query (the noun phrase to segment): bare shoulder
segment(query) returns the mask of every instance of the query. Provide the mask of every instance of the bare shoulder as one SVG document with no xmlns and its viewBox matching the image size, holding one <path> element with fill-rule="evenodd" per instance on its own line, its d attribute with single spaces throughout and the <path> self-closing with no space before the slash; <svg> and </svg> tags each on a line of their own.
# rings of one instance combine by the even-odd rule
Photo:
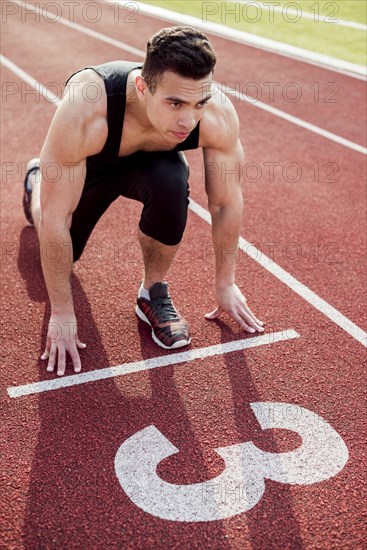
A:
<svg viewBox="0 0 367 550">
<path fill-rule="evenodd" d="M 226 151 L 234 147 L 238 140 L 239 134 L 239 120 L 235 109 L 229 98 L 218 89 L 214 94 L 206 109 L 203 117 L 200 123 L 200 147 Z"/>
<path fill-rule="evenodd" d="M 83 143 L 82 148 L 86 157 L 97 153 L 102 149 L 107 137 L 108 132 L 107 117 L 107 98 L 103 80 L 96 72 L 91 69 L 86 69 L 72 76 L 66 86 L 62 100 L 58 107 L 54 121 L 61 132 L 68 137 L 71 133 Z"/>
<path fill-rule="evenodd" d="M 93 69 L 86 69 L 73 75 L 69 80 L 65 88 L 63 99 L 63 102 L 65 100 L 71 108 L 75 107 L 80 112 L 82 116 L 106 115 L 107 107 L 107 100 L 105 88 L 103 80 Z"/>
</svg>

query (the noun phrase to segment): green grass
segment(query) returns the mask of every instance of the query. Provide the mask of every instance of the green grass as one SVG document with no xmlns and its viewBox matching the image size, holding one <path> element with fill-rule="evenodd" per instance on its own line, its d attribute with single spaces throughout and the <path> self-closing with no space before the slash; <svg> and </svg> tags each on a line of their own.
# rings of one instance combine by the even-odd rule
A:
<svg viewBox="0 0 367 550">
<path fill-rule="evenodd" d="M 319 10 L 320 18 L 322 19 L 334 10 L 333 4 L 337 10 L 338 10 L 333 17 L 339 19 L 366 24 L 367 4 L 365 0 L 335 0 L 331 1 L 327 0 L 324 1 L 320 0 L 316 2 L 311 0 L 298 0 L 297 2 L 304 12 L 314 13 L 316 9 L 315 4 L 319 4 Z M 282 6 L 290 3 L 290 0 L 275 0 Z M 326 5 L 328 4 L 332 4 L 328 7 Z"/>
<path fill-rule="evenodd" d="M 275 40 L 362 65 L 367 64 L 366 31 L 341 26 L 324 20 L 329 16 L 338 19 L 342 19 L 366 24 L 366 10 L 367 2 L 363 0 L 336 0 L 332 1 L 316 0 L 297 0 L 296 4 L 300 7 L 299 14 L 305 12 L 314 13 L 314 19 L 307 19 L 303 17 L 298 21 L 290 22 L 280 13 L 274 12 L 273 22 L 271 19 L 270 10 L 263 8 L 257 11 L 252 7 L 245 9 L 246 5 L 238 2 L 233 2 L 197 0 L 142 0 L 142 2 L 155 5 L 193 16 L 215 23 L 221 23 L 239 30 Z M 288 5 L 290 9 L 294 3 L 289 0 L 263 0 L 271 4 Z M 260 16 L 259 21 L 253 22 L 257 15 Z M 318 8 L 318 18 L 315 12 Z"/>
</svg>

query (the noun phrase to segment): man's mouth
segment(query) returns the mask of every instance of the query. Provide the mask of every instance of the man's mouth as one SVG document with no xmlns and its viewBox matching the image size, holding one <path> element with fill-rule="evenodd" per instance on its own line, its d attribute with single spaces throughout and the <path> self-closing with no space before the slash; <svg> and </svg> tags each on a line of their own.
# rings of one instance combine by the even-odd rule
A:
<svg viewBox="0 0 367 550">
<path fill-rule="evenodd" d="M 188 137 L 190 132 L 173 132 L 174 135 L 179 139 L 186 139 Z"/>
</svg>

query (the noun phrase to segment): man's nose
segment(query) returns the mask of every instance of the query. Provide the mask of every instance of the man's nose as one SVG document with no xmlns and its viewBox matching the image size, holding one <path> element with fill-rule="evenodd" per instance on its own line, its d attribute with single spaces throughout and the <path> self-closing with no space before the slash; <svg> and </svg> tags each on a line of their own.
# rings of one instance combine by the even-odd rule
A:
<svg viewBox="0 0 367 550">
<path fill-rule="evenodd" d="M 196 120 L 194 116 L 192 115 L 188 115 L 184 117 L 179 118 L 178 125 L 182 127 L 187 131 L 191 131 L 196 125 Z"/>
</svg>

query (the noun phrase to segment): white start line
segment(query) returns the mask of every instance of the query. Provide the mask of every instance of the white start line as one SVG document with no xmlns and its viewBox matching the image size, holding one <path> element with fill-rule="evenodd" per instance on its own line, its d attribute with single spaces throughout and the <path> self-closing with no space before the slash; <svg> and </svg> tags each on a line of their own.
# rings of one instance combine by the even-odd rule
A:
<svg viewBox="0 0 367 550">
<path fill-rule="evenodd" d="M 293 330 L 285 330 L 277 333 L 262 334 L 262 335 L 212 346 L 194 349 L 188 351 L 161 356 L 136 362 L 128 363 L 112 367 L 62 377 L 28 384 L 20 386 L 15 386 L 7 388 L 8 394 L 11 398 L 16 398 L 28 395 L 36 394 L 59 389 L 107 379 L 166 366 L 178 364 L 184 364 L 196 360 L 234 352 L 287 340 L 298 338 L 299 334 Z"/>
</svg>

